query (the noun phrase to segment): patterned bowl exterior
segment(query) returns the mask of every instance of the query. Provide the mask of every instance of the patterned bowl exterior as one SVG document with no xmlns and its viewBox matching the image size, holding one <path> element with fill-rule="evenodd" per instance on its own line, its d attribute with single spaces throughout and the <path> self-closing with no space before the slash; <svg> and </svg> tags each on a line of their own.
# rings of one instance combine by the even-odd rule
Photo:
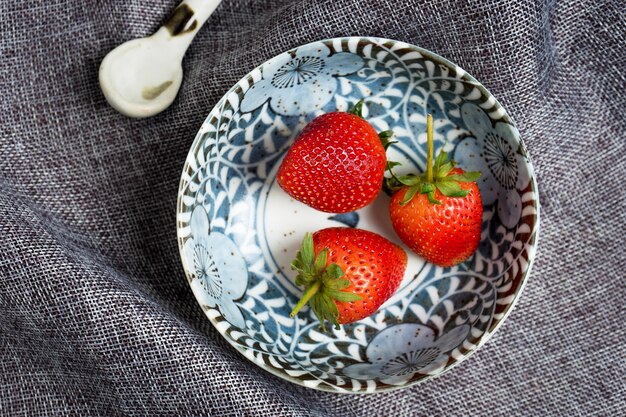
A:
<svg viewBox="0 0 626 417">
<path fill-rule="evenodd" d="M 406 387 L 445 371 L 482 345 L 506 317 L 520 293 L 534 257 L 538 228 L 539 203 L 536 184 L 528 154 L 511 119 L 490 93 L 462 69 L 431 52 L 406 43 L 378 38 L 348 37 L 315 42 L 281 54 L 258 67 L 236 84 L 212 110 L 194 140 L 183 170 L 177 206 L 177 232 L 185 273 L 197 300 L 216 329 L 243 355 L 267 371 L 305 387 L 337 392 L 370 393 Z M 435 148 L 444 147 L 463 168 L 484 173 L 479 182 L 484 205 L 483 225 L 480 248 L 470 260 L 451 268 L 439 268 L 410 253 L 406 276 L 398 292 L 371 317 L 323 334 L 308 308 L 293 320 L 288 314 L 302 292 L 294 284 L 289 264 L 305 232 L 338 225 L 370 229 L 398 243 L 387 215 L 388 196 L 382 195 L 370 206 L 353 213 L 334 216 L 318 212 L 288 198 L 274 182 L 280 160 L 303 126 L 316 115 L 335 110 L 346 110 L 361 98 L 366 98 L 366 117 L 379 131 L 393 129 L 399 143 L 389 148 L 389 159 L 402 161 L 406 170 L 425 169 L 426 112 L 435 115 Z"/>
</svg>

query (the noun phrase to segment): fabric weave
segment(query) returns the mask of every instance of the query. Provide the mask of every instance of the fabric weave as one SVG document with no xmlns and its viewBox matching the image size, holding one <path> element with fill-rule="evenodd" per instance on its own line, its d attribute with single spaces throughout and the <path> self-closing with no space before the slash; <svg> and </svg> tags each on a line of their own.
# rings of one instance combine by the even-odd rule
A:
<svg viewBox="0 0 626 417">
<path fill-rule="evenodd" d="M 99 89 L 97 74 L 100 61 L 115 45 L 154 32 L 176 5 L 176 0 L 81 1 L 61 0 L 18 2 L 0 0 L 0 356 L 0 416 L 80 415 L 133 416 L 145 415 L 328 416 L 470 416 L 484 415 L 617 416 L 626 410 L 625 255 L 620 243 L 625 231 L 626 211 L 623 188 L 626 117 L 625 15 L 622 1 L 407 0 L 399 1 L 328 0 L 324 1 L 225 0 L 198 35 L 184 61 L 185 78 L 177 99 L 167 111 L 151 119 L 131 120 L 110 109 Z M 225 92 L 251 69 L 281 52 L 313 40 L 350 35 L 377 36 L 409 42 L 447 57 L 481 81 L 501 102 L 518 125 L 536 169 L 542 206 L 538 256 L 522 297 L 503 327 L 476 354 L 443 376 L 408 389 L 384 394 L 353 396 L 311 391 L 274 377 L 235 352 L 211 325 L 193 298 L 182 269 L 175 231 L 175 206 L 180 175 L 187 152 L 202 121 Z"/>
</svg>

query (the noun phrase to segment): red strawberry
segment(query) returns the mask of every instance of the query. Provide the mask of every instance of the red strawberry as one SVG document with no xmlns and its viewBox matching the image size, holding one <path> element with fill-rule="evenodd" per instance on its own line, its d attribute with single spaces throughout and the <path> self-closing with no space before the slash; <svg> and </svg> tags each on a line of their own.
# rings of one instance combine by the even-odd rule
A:
<svg viewBox="0 0 626 417">
<path fill-rule="evenodd" d="M 390 215 L 394 229 L 403 242 L 411 249 L 431 263 L 442 266 L 452 266 L 465 260 L 473 254 L 477 248 L 480 240 L 482 217 L 482 204 L 479 190 L 475 182 L 459 182 L 459 188 L 468 193 L 464 198 L 446 196 L 436 189 L 433 198 L 441 202 L 437 204 L 430 203 L 427 194 L 417 194 L 404 205 L 401 204 L 407 197 L 407 193 L 411 192 L 410 187 L 405 187 L 394 193 L 390 203 Z M 453 168 L 446 177 L 466 175 L 462 169 Z"/>
<path fill-rule="evenodd" d="M 393 227 L 402 241 L 414 251 L 431 263 L 442 266 L 452 266 L 469 258 L 477 249 L 480 239 L 483 208 L 479 189 L 475 182 L 479 178 L 480 172 L 465 172 L 459 168 L 454 168 L 456 163 L 448 160 L 447 152 L 441 151 L 432 167 L 433 140 L 432 135 L 432 117 L 428 114 L 428 172 L 420 176 L 391 177 L 387 182 L 386 187 L 394 192 L 390 204 L 390 215 Z"/>
<path fill-rule="evenodd" d="M 311 207 L 324 212 L 339 213 L 354 211 L 371 203 L 381 190 L 386 164 L 385 148 L 375 129 L 359 115 L 362 103 L 358 103 L 352 113 L 338 112 L 329 113 L 316 117 L 305 127 L 286 154 L 277 174 L 277 182 L 291 197 Z"/>
<path fill-rule="evenodd" d="M 403 249 L 377 234 L 369 231 L 358 229 L 337 227 L 323 229 L 313 234 L 307 233 L 303 240 L 302 246 L 292 264 L 292 269 L 297 270 L 296 285 L 306 287 L 302 298 L 291 313 L 292 318 L 308 302 L 324 328 L 324 321 L 329 320 L 338 328 L 339 324 L 351 323 L 373 314 L 397 289 L 404 275 L 407 262 L 407 256 Z"/>
</svg>

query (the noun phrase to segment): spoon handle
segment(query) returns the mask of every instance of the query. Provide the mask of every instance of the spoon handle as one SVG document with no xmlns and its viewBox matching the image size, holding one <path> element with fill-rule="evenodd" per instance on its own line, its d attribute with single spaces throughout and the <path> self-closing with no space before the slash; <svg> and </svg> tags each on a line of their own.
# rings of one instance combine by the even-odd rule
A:
<svg viewBox="0 0 626 417">
<path fill-rule="evenodd" d="M 173 42 L 177 51 L 183 56 L 196 34 L 202 26 L 221 2 L 221 0 L 183 0 L 173 12 L 163 26 L 156 32 L 154 36 L 170 38 Z"/>
</svg>

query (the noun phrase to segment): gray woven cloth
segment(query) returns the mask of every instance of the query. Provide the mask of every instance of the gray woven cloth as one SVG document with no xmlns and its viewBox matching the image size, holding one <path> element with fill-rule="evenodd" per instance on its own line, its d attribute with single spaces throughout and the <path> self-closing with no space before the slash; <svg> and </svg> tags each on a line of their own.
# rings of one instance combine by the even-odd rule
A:
<svg viewBox="0 0 626 417">
<path fill-rule="evenodd" d="M 395 416 L 439 415 L 444 416 L 496 415 L 617 416 L 626 411 L 626 257 L 622 244 L 626 221 L 624 182 L 626 175 L 625 13 L 622 1 L 442 1 L 339 0 L 317 1 L 225 0 L 192 44 L 184 63 L 185 79 L 175 104 L 158 117 L 133 121 L 110 109 L 98 87 L 97 74 L 100 61 L 118 43 L 153 32 L 176 6 L 176 0 L 79 1 L 57 0 L 19 2 L 0 1 L 0 416 L 80 415 Z M 238 79 L 270 57 L 298 45 L 325 38 L 349 35 L 370 35 L 402 40 L 431 50 L 455 62 L 484 83 L 516 120 L 536 167 L 542 206 L 538 258 L 520 301 L 504 325 L 482 349 L 447 374 L 409 389 L 383 394 L 355 396 L 317 392 L 288 383 L 255 366 L 229 346 L 198 308 L 183 274 L 175 233 L 175 204 L 181 169 L 195 133 L 212 107 Z"/>
</svg>

